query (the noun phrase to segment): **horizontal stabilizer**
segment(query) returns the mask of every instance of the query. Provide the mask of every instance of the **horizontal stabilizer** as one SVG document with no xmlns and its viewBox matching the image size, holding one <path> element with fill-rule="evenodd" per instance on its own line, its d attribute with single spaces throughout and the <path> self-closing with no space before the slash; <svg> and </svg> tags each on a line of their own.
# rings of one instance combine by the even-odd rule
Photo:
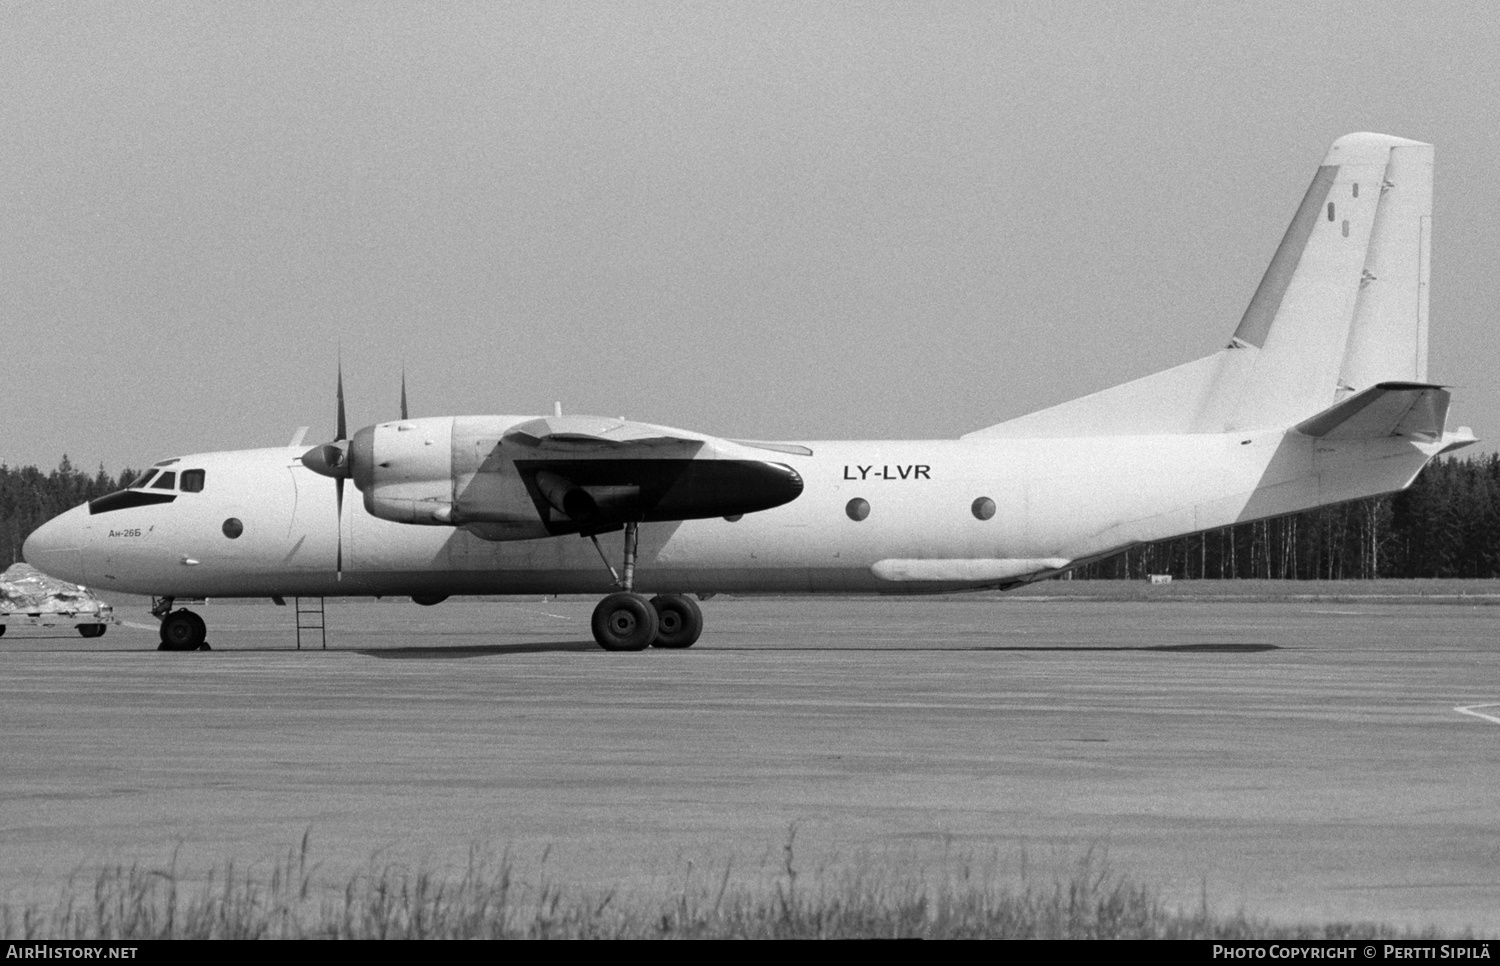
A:
<svg viewBox="0 0 1500 966">
<path fill-rule="evenodd" d="M 1438 439 L 1443 436 L 1450 394 L 1441 386 L 1419 383 L 1386 382 L 1374 385 L 1345 399 L 1297 425 L 1296 430 L 1304 435 L 1325 439 L 1369 439 L 1394 436 L 1412 436 L 1427 439 Z"/>
</svg>

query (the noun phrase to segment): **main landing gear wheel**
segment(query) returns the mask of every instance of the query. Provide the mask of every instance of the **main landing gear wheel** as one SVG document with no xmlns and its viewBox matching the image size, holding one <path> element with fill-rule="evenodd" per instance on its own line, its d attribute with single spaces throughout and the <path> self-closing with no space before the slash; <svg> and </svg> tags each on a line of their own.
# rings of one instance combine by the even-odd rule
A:
<svg viewBox="0 0 1500 966">
<path fill-rule="evenodd" d="M 698 639 L 704 629 L 701 611 L 696 602 L 686 596 L 674 594 L 667 594 L 652 598 L 650 602 L 658 617 L 658 630 L 656 638 L 652 642 L 652 646 L 657 648 L 680 649 L 691 647 Z"/>
<path fill-rule="evenodd" d="M 95 638 L 103 636 L 107 626 L 103 624 L 84 624 L 77 627 L 78 633 L 85 638 Z"/>
<path fill-rule="evenodd" d="M 594 638 L 604 649 L 614 651 L 638 651 L 650 646 L 672 649 L 682 649 L 692 646 L 702 634 L 703 626 L 701 611 L 695 602 L 680 594 L 663 594 L 648 600 L 633 592 L 638 548 L 638 522 L 627 522 L 624 527 L 623 577 L 613 568 L 594 534 L 589 536 L 620 591 L 606 596 L 596 607 L 591 621 Z"/>
<path fill-rule="evenodd" d="M 158 650 L 173 651 L 190 651 L 209 648 L 206 642 L 206 625 L 202 618 L 192 612 L 185 610 L 179 610 L 167 614 L 162 620 L 160 630 L 161 645 Z"/>
<path fill-rule="evenodd" d="M 656 610 L 643 596 L 627 592 L 618 592 L 605 597 L 595 608 L 592 619 L 592 629 L 595 639 L 604 649 L 612 651 L 639 651 L 649 646 L 658 637 L 658 619 Z"/>
</svg>

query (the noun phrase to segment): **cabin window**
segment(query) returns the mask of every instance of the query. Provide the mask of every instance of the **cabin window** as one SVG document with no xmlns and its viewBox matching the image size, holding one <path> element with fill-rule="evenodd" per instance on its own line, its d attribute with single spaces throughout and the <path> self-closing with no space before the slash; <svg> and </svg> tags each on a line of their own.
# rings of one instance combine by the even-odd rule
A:
<svg viewBox="0 0 1500 966">
<path fill-rule="evenodd" d="M 244 528 L 242 523 L 239 519 L 231 517 L 226 519 L 222 526 L 222 530 L 225 536 L 230 539 L 236 539 L 242 535 Z"/>
<path fill-rule="evenodd" d="M 205 479 L 205 471 L 201 469 L 183 470 L 181 481 L 181 491 L 189 493 L 196 493 L 203 491 Z"/>
<path fill-rule="evenodd" d="M 854 498 L 847 503 L 846 508 L 846 514 L 852 520 L 857 522 L 865 520 L 868 516 L 870 512 L 870 505 L 867 500 L 860 498 Z"/>
<path fill-rule="evenodd" d="M 975 500 L 971 507 L 971 511 L 976 518 L 982 521 L 989 520 L 993 518 L 996 512 L 996 505 L 993 499 L 986 497 L 980 497 Z"/>
<path fill-rule="evenodd" d="M 167 471 L 162 473 L 151 486 L 152 489 L 163 489 L 170 490 L 175 488 L 176 484 L 176 473 L 172 471 Z"/>
<path fill-rule="evenodd" d="M 128 488 L 144 488 L 156 474 L 156 470 L 152 469 L 146 471 L 138 480 L 130 484 Z"/>
<path fill-rule="evenodd" d="M 1327 219 L 1331 222 L 1335 220 L 1335 206 L 1334 202 L 1329 202 L 1327 206 Z"/>
<path fill-rule="evenodd" d="M 1352 195 L 1354 198 L 1358 198 L 1359 192 L 1359 187 L 1358 183 L 1352 183 Z"/>
</svg>

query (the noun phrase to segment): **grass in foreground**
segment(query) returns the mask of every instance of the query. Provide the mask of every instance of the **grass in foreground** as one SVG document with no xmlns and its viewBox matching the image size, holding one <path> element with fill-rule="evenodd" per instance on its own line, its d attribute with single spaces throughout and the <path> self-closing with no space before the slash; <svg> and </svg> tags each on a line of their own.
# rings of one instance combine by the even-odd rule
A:
<svg viewBox="0 0 1500 966">
<path fill-rule="evenodd" d="M 1438 938 L 1434 931 L 1416 934 L 1373 923 L 1278 925 L 1245 917 L 1212 915 L 1206 906 L 1188 913 L 1166 908 L 1153 890 L 1115 873 L 1091 855 L 1080 861 L 1070 878 L 1043 886 L 1003 887 L 965 871 L 935 887 L 918 875 L 860 873 L 809 880 L 796 869 L 792 838 L 787 839 L 783 870 L 771 885 L 759 889 L 731 886 L 730 865 L 713 882 L 694 887 L 691 865 L 680 893 L 653 899 L 608 892 L 598 894 L 518 881 L 507 856 L 491 866 L 474 854 L 462 875 L 448 877 L 393 867 L 376 868 L 334 888 L 315 881 L 306 837 L 265 876 L 237 873 L 232 864 L 211 870 L 204 885 L 187 886 L 174 868 L 113 867 L 100 873 L 89 890 L 72 883 L 54 910 L 0 906 L 0 930 L 7 939 L 61 939 L 84 940 L 309 938 L 378 939 L 541 938 L 1140 938 L 1221 939 L 1272 938 Z"/>
</svg>

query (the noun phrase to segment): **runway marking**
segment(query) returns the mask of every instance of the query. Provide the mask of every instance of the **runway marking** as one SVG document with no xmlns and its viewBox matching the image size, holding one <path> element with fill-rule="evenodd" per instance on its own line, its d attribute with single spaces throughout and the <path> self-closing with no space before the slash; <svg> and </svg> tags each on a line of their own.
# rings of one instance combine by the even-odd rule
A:
<svg viewBox="0 0 1500 966">
<path fill-rule="evenodd" d="M 506 602 L 511 606 L 529 613 L 537 614 L 556 619 L 572 622 L 576 619 L 570 615 L 557 614 L 543 610 L 537 610 L 526 604 L 517 602 Z M 543 603 L 547 603 L 544 599 Z"/>
<path fill-rule="evenodd" d="M 1474 710 L 1480 708 L 1500 708 L 1500 702 L 1464 706 L 1458 706 L 1453 709 L 1457 712 L 1480 718 L 1496 724 L 1500 724 L 1500 717 Z"/>
</svg>

